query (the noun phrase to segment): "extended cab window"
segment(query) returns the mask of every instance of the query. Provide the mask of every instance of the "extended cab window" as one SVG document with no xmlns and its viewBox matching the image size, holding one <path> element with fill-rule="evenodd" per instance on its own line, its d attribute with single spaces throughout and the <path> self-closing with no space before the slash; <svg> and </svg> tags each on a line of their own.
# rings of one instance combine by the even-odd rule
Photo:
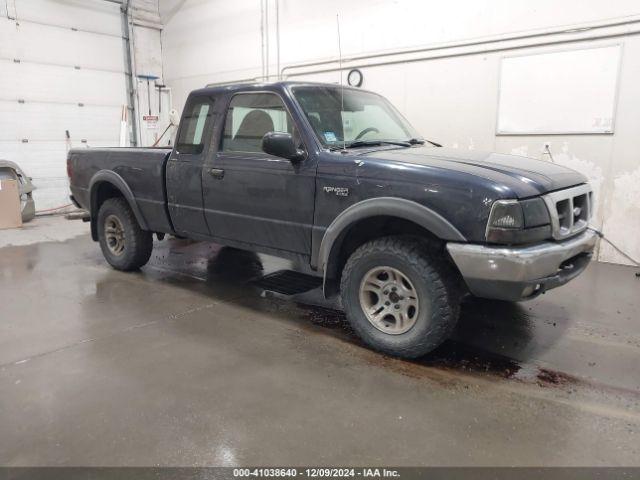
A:
<svg viewBox="0 0 640 480">
<path fill-rule="evenodd" d="M 285 132 L 294 134 L 293 123 L 279 95 L 268 93 L 236 94 L 232 99 L 227 113 L 221 147 L 221 151 L 256 152 L 262 152 L 261 144 L 263 136 L 269 132 Z"/>
<path fill-rule="evenodd" d="M 211 127 L 212 107 L 211 99 L 205 98 L 200 99 L 196 98 L 187 107 L 187 112 L 183 118 L 181 123 L 181 127 L 176 146 L 177 151 L 182 154 L 197 154 L 202 153 L 204 146 L 204 139 L 205 133 Z"/>
</svg>

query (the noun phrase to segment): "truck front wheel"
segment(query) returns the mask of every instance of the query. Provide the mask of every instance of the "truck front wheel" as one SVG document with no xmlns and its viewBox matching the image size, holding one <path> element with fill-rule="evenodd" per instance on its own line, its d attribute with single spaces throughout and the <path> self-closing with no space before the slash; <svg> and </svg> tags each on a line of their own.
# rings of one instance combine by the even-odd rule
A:
<svg viewBox="0 0 640 480">
<path fill-rule="evenodd" d="M 342 302 L 350 324 L 366 344 L 375 349 L 391 355 L 407 358 L 417 358 L 431 351 L 443 342 L 451 332 L 458 318 L 460 299 L 456 288 L 455 273 L 450 266 L 430 251 L 428 245 L 420 240 L 403 237 L 386 237 L 369 242 L 357 249 L 348 260 L 342 273 L 341 288 Z"/>
<path fill-rule="evenodd" d="M 112 267 L 119 270 L 128 271 L 135 270 L 146 264 L 150 258 L 153 246 L 152 233 L 141 229 L 134 215 L 125 199 L 121 198 L 109 198 L 101 206 L 98 213 L 97 224 L 99 241 L 101 249 L 105 258 Z"/>
</svg>

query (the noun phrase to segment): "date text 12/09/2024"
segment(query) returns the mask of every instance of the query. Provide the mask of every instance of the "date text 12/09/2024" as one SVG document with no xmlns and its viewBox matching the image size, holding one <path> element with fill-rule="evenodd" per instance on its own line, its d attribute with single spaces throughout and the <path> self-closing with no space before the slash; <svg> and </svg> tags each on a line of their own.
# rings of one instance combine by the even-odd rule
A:
<svg viewBox="0 0 640 480">
<path fill-rule="evenodd" d="M 399 470 L 383 468 L 306 468 L 302 469 L 290 468 L 242 468 L 233 470 L 233 477 L 237 478 L 252 477 L 297 478 L 295 477 L 308 478 L 355 478 L 359 477 L 368 478 L 400 478 Z"/>
</svg>

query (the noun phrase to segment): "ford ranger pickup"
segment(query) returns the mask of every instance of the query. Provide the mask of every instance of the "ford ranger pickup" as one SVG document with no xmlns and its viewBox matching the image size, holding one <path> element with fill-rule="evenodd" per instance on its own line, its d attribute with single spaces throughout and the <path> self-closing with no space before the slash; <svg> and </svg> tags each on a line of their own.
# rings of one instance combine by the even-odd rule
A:
<svg viewBox="0 0 640 480">
<path fill-rule="evenodd" d="M 337 85 L 300 82 L 280 82 L 271 84 L 250 84 L 203 88 L 188 95 L 173 148 L 111 148 L 71 149 L 66 160 L 73 202 L 90 213 L 91 233 L 111 266 L 126 271 L 142 268 L 151 256 L 154 233 L 159 241 L 167 234 L 295 259 L 321 280 L 326 297 L 338 297 L 355 332 L 372 348 L 409 359 L 420 356 L 437 347 L 449 334 L 456 323 L 461 299 L 466 295 L 510 301 L 526 300 L 566 283 L 587 268 L 597 237 L 588 227 L 593 203 L 592 189 L 582 174 L 552 163 L 519 156 L 445 148 L 420 136 L 395 107 L 377 93 Z"/>
</svg>

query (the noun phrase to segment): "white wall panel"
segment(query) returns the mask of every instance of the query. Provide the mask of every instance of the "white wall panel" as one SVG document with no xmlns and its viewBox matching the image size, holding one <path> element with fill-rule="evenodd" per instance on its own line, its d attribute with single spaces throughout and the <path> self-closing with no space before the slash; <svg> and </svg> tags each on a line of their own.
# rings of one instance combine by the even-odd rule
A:
<svg viewBox="0 0 640 480">
<path fill-rule="evenodd" d="M 208 5 L 197 2 L 185 2 L 177 14 L 165 26 L 163 48 L 165 80 L 181 78 L 206 74 L 211 81 L 217 81 L 221 74 L 227 72 L 236 79 L 260 73 L 261 54 L 260 47 L 260 2 L 251 0 L 237 0 L 232 2 L 218 2 Z M 299 39 L 301 49 L 306 41 Z"/>
<path fill-rule="evenodd" d="M 26 139 L 30 141 L 46 141 L 63 140 L 67 129 L 75 139 L 86 139 L 92 142 L 119 139 L 121 106 L 104 107 L 100 106 L 83 106 L 63 104 L 29 103 L 6 102 L 0 101 L 0 140 L 7 141 Z"/>
<path fill-rule="evenodd" d="M 121 105 L 126 102 L 126 87 L 124 75 L 120 73 L 104 72 L 46 65 L 23 63 L 16 63 L 0 59 L 0 68 L 4 74 L 0 76 L 0 100 L 14 100 L 22 99 L 26 101 L 37 102 L 79 103 L 105 105 Z"/>
<path fill-rule="evenodd" d="M 126 87 L 124 74 L 83 69 L 77 70 L 72 68 L 28 63 L 16 63 L 5 60 L 0 60 L 0 100 L 16 100 L 21 99 L 32 102 L 41 101 L 45 102 L 78 103 L 106 105 L 121 105 L 126 103 Z"/>
<path fill-rule="evenodd" d="M 484 38 L 488 36 L 539 30 L 555 26 L 570 25 L 640 13 L 638 0 L 619 0 L 615 2 L 602 2 L 598 0 L 563 0 L 562 5 L 553 0 L 455 0 L 437 3 L 418 0 L 327 0 L 319 4 L 310 0 L 280 0 L 281 65 L 337 57 L 336 14 L 340 14 L 343 55 L 377 52 L 446 42 Z M 240 79 L 240 72 L 261 72 L 260 2 L 252 0 L 236 0 L 232 2 L 210 2 L 199 0 L 160 0 L 161 17 L 164 24 L 163 49 L 166 80 L 208 74 L 211 82 L 226 73 L 235 72 Z M 275 2 L 270 0 L 270 71 L 275 74 Z"/>
<path fill-rule="evenodd" d="M 74 146 L 100 146 L 119 145 L 121 106 L 127 103 L 121 17 L 118 5 L 100 0 L 13 0 L 8 3 L 8 15 L 14 19 L 0 18 L 0 157 L 16 162 L 32 177 L 37 188 L 35 195 L 37 210 L 45 209 L 68 203 L 68 187 L 66 177 L 66 151 L 65 131 L 69 130 Z"/>
<path fill-rule="evenodd" d="M 56 160 L 62 157 L 66 157 L 66 143 L 64 140 L 44 142 L 40 141 L 33 141 L 28 143 L 10 142 L 0 140 L 0 150 L 3 156 L 9 156 L 18 157 L 22 160 L 20 164 L 35 181 L 37 180 L 38 187 L 42 188 L 45 180 L 49 178 L 59 179 L 66 176 L 66 164 Z"/>
<path fill-rule="evenodd" d="M 69 203 L 69 187 L 66 170 L 66 163 L 67 145 L 65 141 L 53 141 L 45 142 L 37 141 L 26 143 L 8 142 L 0 140 L 0 158 L 20 159 L 20 165 L 32 178 L 36 189 L 33 194 L 36 206 L 40 210 L 55 207 Z M 107 147 L 118 146 L 118 141 L 105 141 L 91 146 L 103 146 Z M 82 148 L 86 145 L 77 140 L 71 144 L 75 148 Z"/>
<path fill-rule="evenodd" d="M 87 69 L 92 68 L 120 72 L 124 71 L 122 39 L 120 36 L 110 36 L 49 26 L 26 22 L 20 23 L 18 27 L 14 22 L 6 19 L 0 19 L 0 58 L 17 59 L 27 62 L 34 62 L 75 66 Z"/>
<path fill-rule="evenodd" d="M 89 30 L 117 36 L 121 35 L 120 18 L 120 10 L 117 4 L 101 0 L 14 0 L 7 1 L 9 9 L 9 14 L 16 17 L 19 22 L 25 23 L 29 21 L 36 21 L 41 23 L 57 25 L 64 27 Z"/>
<path fill-rule="evenodd" d="M 427 46 L 437 47 L 446 42 L 473 42 L 496 38 L 495 50 L 465 47 L 457 49 L 451 56 L 376 67 L 364 67 L 364 88 L 375 90 L 391 99 L 424 136 L 456 148 L 491 150 L 551 160 L 543 151 L 544 143 L 550 142 L 555 161 L 584 173 L 598 190 L 598 209 L 595 224 L 636 258 L 640 257 L 640 203 L 637 186 L 640 181 L 640 64 L 640 37 L 637 24 L 620 27 L 614 34 L 615 38 L 577 42 L 575 36 L 599 33 L 598 26 L 611 19 L 626 21 L 640 16 L 640 3 L 636 0 L 605 2 L 595 0 L 538 0 L 455 0 L 437 3 L 418 0 L 327 0 L 320 5 L 309 0 L 280 0 L 280 61 L 282 66 L 337 58 L 336 13 L 340 13 L 343 57 Z M 575 48 L 623 44 L 614 135 L 496 136 L 500 62 L 504 56 L 545 52 L 561 48 L 542 46 L 549 39 L 548 30 L 573 27 L 590 21 L 585 30 L 561 34 L 562 39 Z M 212 83 L 261 76 L 260 2 L 245 0 L 230 2 L 208 2 L 200 0 L 160 0 L 163 34 L 163 65 L 166 84 L 172 88 L 175 108 L 181 109 L 188 91 Z M 270 10 L 269 43 L 271 80 L 276 78 L 275 0 L 269 0 Z M 534 35 L 541 35 L 517 48 L 500 40 L 509 35 Z M 337 71 L 290 78 L 336 82 L 339 78 Z M 605 261 L 626 262 L 605 245 L 598 258 Z"/>
</svg>

